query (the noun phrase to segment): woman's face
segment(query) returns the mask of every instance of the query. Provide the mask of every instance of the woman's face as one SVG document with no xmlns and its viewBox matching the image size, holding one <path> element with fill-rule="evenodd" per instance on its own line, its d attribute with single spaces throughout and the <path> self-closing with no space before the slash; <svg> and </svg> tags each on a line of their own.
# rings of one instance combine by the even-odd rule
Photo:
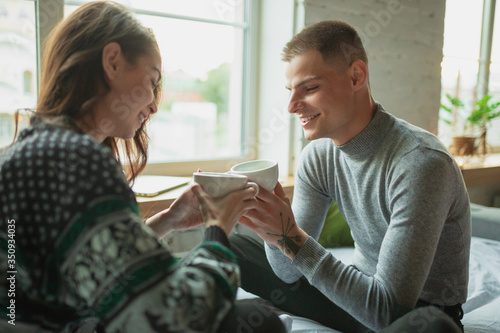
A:
<svg viewBox="0 0 500 333">
<path fill-rule="evenodd" d="M 113 137 L 125 139 L 133 138 L 136 132 L 146 120 L 149 116 L 157 111 L 157 106 L 155 100 L 155 91 L 161 79 L 161 58 L 159 52 L 153 52 L 152 54 L 140 56 L 133 64 L 128 63 L 121 53 L 112 70 L 112 75 L 108 75 L 107 82 L 110 89 L 109 93 L 105 97 L 104 107 L 99 111 L 96 121 L 96 125 L 99 131 L 103 133 L 104 137 Z"/>
</svg>

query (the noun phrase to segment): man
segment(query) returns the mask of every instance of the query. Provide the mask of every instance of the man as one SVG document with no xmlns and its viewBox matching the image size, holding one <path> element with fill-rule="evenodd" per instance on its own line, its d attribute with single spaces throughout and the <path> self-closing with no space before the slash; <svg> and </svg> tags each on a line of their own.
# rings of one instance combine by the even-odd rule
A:
<svg viewBox="0 0 500 333">
<path fill-rule="evenodd" d="M 340 21 L 323 21 L 306 28 L 284 47 L 283 59 L 287 64 L 286 71 L 287 87 L 290 91 L 289 111 L 300 119 L 306 139 L 313 140 L 303 151 L 295 180 L 293 207 L 289 203 L 279 183 L 272 194 L 262 190 L 258 197 L 259 206 L 239 221 L 253 230 L 266 242 L 265 251 L 272 270 L 282 281 L 273 277 L 266 262 L 257 258 L 265 256 L 256 243 L 237 235 L 232 237 L 242 271 L 242 287 L 272 301 L 282 309 L 314 319 L 339 330 L 351 332 L 383 329 L 413 309 L 431 305 L 439 306 L 461 328 L 462 305 L 466 301 L 471 230 L 468 197 L 461 173 L 453 158 L 435 136 L 389 114 L 372 97 L 368 80 L 368 60 L 359 36 L 352 26 Z M 353 265 L 347 266 L 331 255 L 316 241 L 321 231 L 327 210 L 332 201 L 336 202 L 350 227 L 355 246 Z M 416 317 L 406 319 L 407 324 L 416 329 Z"/>
</svg>

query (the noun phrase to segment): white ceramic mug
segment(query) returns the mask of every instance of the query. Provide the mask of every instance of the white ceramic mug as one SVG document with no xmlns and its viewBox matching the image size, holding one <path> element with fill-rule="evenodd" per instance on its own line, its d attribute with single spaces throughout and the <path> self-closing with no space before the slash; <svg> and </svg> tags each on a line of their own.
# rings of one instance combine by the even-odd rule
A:
<svg viewBox="0 0 500 333">
<path fill-rule="evenodd" d="M 238 175 L 243 175 L 247 176 L 249 180 L 257 183 L 261 187 L 269 191 L 273 191 L 278 181 L 279 172 L 278 165 L 277 161 L 271 160 L 267 160 L 264 159 L 260 160 L 256 160 L 244 162 L 236 165 L 231 168 L 230 173 Z"/>
<path fill-rule="evenodd" d="M 241 175 L 223 173 L 209 172 L 194 172 L 193 177 L 194 181 L 200 185 L 207 194 L 214 198 L 221 197 L 229 193 L 234 191 L 243 189 L 247 187 L 253 187 L 256 191 L 256 196 L 259 191 L 259 185 L 254 182 L 248 182 L 248 177 Z"/>
</svg>

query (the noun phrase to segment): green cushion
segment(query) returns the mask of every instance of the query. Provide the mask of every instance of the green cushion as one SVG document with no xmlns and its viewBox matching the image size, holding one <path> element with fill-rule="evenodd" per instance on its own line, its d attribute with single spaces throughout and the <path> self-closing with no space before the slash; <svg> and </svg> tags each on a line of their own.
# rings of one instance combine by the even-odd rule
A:
<svg viewBox="0 0 500 333">
<path fill-rule="evenodd" d="M 350 232 L 350 228 L 345 220 L 336 203 L 333 201 L 327 213 L 324 226 L 318 241 L 322 246 L 331 248 L 334 247 L 345 247 L 354 246 L 354 242 Z"/>
</svg>

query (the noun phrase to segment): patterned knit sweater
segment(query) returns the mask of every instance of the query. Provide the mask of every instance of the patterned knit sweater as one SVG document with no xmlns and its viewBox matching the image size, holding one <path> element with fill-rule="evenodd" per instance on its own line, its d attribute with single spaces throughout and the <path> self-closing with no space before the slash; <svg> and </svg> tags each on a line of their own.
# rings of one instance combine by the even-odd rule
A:
<svg viewBox="0 0 500 333">
<path fill-rule="evenodd" d="M 181 261 L 173 257 L 156 238 L 152 230 L 141 222 L 135 198 L 126 181 L 121 167 L 108 149 L 75 128 L 66 128 L 39 121 L 22 132 L 14 145 L 0 154 L 0 267 L 1 271 L 0 292 L 0 323 L 8 325 L 41 327 L 51 331 L 72 331 L 79 327 L 114 332 L 214 332 L 231 307 L 239 281 L 239 269 L 223 232 L 217 228 L 207 228 L 204 241 Z"/>
</svg>

